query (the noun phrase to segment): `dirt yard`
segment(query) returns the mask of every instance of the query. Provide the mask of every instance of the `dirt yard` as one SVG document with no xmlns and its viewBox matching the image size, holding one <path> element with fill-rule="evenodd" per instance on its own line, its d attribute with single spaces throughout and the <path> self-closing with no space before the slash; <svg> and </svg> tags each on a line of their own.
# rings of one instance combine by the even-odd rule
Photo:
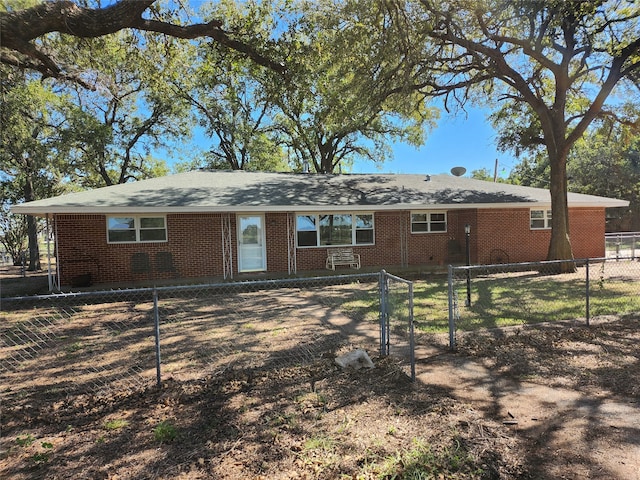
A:
<svg viewBox="0 0 640 480">
<path fill-rule="evenodd" d="M 244 335 L 242 349 L 252 349 L 263 337 L 275 352 L 311 330 L 315 340 L 323 330 L 342 332 L 342 341 L 319 352 L 314 361 L 257 368 L 205 368 L 213 359 L 196 344 L 206 333 L 196 317 L 167 340 L 181 346 L 174 355 L 184 355 L 185 345 L 199 354 L 174 363 L 158 389 L 152 381 L 105 392 L 64 390 L 60 385 L 77 383 L 87 372 L 78 368 L 78 358 L 91 349 L 93 359 L 108 359 L 115 365 L 128 355 L 148 354 L 147 342 L 128 352 L 124 342 L 143 341 L 149 336 L 133 334 L 147 307 L 134 304 L 129 336 L 107 332 L 114 342 L 103 352 L 91 340 L 97 335 L 96 324 L 114 315 L 107 306 L 92 305 L 88 323 L 67 322 L 75 329 L 66 333 L 60 346 L 39 356 L 39 367 L 46 375 L 28 375 L 33 367 L 0 368 L 0 478 L 23 479 L 398 479 L 640 479 L 640 315 L 594 319 L 591 327 L 564 324 L 499 330 L 461 337 L 458 352 L 447 352 L 444 336 L 424 335 L 417 340 L 417 382 L 409 382 L 405 367 L 393 358 L 379 358 L 372 340 L 358 342 L 363 336 L 344 314 L 317 311 L 302 303 L 296 306 L 295 320 L 306 319 L 300 331 L 289 321 L 273 336 L 273 326 L 241 323 L 227 326 Z M 357 347 L 366 348 L 376 365 L 372 370 L 341 370 L 334 362 L 335 356 Z M 273 304 L 261 306 L 280 320 L 283 314 L 295 318 Z M 92 371 L 105 375 L 97 360 Z"/>
</svg>

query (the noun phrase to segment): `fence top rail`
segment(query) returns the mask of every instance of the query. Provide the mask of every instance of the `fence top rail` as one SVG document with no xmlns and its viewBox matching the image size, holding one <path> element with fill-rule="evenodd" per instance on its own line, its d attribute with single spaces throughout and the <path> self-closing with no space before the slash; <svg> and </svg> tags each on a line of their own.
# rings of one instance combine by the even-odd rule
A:
<svg viewBox="0 0 640 480">
<path fill-rule="evenodd" d="M 621 232 L 617 233 L 605 233 L 605 237 L 606 239 L 627 238 L 631 238 L 640 236 L 640 232 Z"/>
<path fill-rule="evenodd" d="M 65 292 L 41 295 L 6 297 L 0 299 L 0 303 L 9 302 L 58 300 L 89 299 L 117 295 L 151 295 L 155 292 L 174 292 L 194 290 L 224 289 L 241 287 L 246 288 L 263 288 L 292 287 L 309 284 L 331 284 L 362 280 L 374 281 L 379 279 L 381 272 L 352 274 L 309 277 L 255 280 L 201 284 L 188 284 L 156 287 L 128 288 L 95 291 L 75 292 Z"/>
<path fill-rule="evenodd" d="M 392 279 L 393 280 L 399 282 L 404 283 L 408 285 L 412 285 L 414 283 L 413 282 L 389 273 L 384 270 L 383 269 L 380 273 L 380 274 Z"/>
<path fill-rule="evenodd" d="M 574 263 L 577 265 L 583 265 L 589 263 L 603 263 L 611 260 L 611 257 L 599 257 L 595 258 L 575 259 L 532 262 L 511 263 L 497 264 L 469 265 L 450 265 L 452 271 L 467 271 L 493 269 L 515 267 L 536 267 L 566 263 Z M 619 257 L 620 260 L 633 260 L 633 257 Z"/>
</svg>

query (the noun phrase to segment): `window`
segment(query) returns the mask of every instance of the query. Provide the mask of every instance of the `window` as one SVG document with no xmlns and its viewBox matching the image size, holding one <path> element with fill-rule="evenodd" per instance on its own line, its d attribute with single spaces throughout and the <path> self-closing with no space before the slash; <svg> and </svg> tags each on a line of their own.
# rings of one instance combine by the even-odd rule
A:
<svg viewBox="0 0 640 480">
<path fill-rule="evenodd" d="M 297 218 L 297 236 L 298 246 L 317 246 L 318 242 L 317 235 L 317 219 L 315 215 L 299 215 Z"/>
<path fill-rule="evenodd" d="M 374 229 L 373 214 L 326 214 L 297 215 L 297 246 L 302 247 L 308 247 L 338 245 L 361 245 L 374 243 Z"/>
<path fill-rule="evenodd" d="M 107 221 L 108 225 L 108 242 L 136 242 L 135 218 L 131 217 L 109 217 Z"/>
<path fill-rule="evenodd" d="M 166 234 L 165 221 L 165 217 L 144 217 L 139 219 L 140 221 L 140 230 L 139 239 L 141 242 L 148 241 L 166 241 L 167 237 Z"/>
<path fill-rule="evenodd" d="M 351 214 L 338 214 L 336 215 L 331 214 L 327 215 L 319 215 L 320 235 L 320 245 L 348 245 L 352 244 L 352 218 Z"/>
<path fill-rule="evenodd" d="M 107 227 L 108 243 L 161 242 L 167 241 L 167 235 L 165 217 L 140 217 L 133 216 L 129 217 L 107 217 Z"/>
<path fill-rule="evenodd" d="M 356 244 L 374 244 L 374 238 L 373 215 L 355 215 L 356 220 L 355 229 Z"/>
<path fill-rule="evenodd" d="M 411 233 L 418 233 L 445 232 L 447 231 L 447 223 L 446 212 L 420 212 L 420 213 L 411 213 Z"/>
<path fill-rule="evenodd" d="M 551 229 L 551 210 L 530 210 L 530 229 Z"/>
</svg>

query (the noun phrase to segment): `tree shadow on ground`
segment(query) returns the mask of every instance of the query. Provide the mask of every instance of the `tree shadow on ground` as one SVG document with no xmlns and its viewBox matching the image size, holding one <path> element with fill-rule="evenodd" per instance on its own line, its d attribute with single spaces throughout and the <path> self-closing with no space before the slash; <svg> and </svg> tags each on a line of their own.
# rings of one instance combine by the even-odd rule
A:
<svg viewBox="0 0 640 480">
<path fill-rule="evenodd" d="M 459 344 L 460 353 L 452 354 L 452 361 L 461 362 L 453 370 L 463 372 L 462 387 L 458 392 L 468 389 L 487 396 L 474 402 L 491 418 L 501 419 L 530 443 L 527 464 L 533 478 L 560 478 L 568 472 L 588 478 L 630 478 L 640 465 L 640 429 L 639 388 L 635 380 L 640 373 L 640 360 L 637 353 L 637 344 L 640 339 L 640 321 L 637 314 L 590 326 L 555 323 L 465 334 Z M 477 375 L 464 375 L 464 370 L 478 369 Z"/>
</svg>

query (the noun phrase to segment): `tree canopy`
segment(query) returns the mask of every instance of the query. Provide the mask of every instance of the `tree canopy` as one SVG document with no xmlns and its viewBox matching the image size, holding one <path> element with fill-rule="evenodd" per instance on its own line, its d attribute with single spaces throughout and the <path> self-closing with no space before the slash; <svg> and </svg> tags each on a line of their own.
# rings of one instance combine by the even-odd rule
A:
<svg viewBox="0 0 640 480">
<path fill-rule="evenodd" d="M 202 168 L 244 170 L 288 170 L 289 166 L 284 152 L 275 135 L 274 119 L 275 101 L 271 92 L 267 86 L 270 81 L 283 81 L 283 77 L 278 74 L 273 78 L 268 77 L 260 66 L 242 54 L 200 44 L 195 51 L 183 77 L 174 81 L 177 97 L 185 99 L 194 109 L 194 114 L 208 139 L 207 150 L 190 165 Z M 277 5 L 271 2 L 260 5 L 225 2 L 220 4 L 207 5 L 206 11 L 202 12 L 206 17 L 224 18 L 230 29 L 250 28 L 254 36 L 266 39 L 273 35 L 278 13 Z"/>
<path fill-rule="evenodd" d="M 85 189 L 116 184 L 166 173 L 168 170 L 152 158 L 153 152 L 179 139 L 188 138 L 192 122 L 188 105 L 177 97 L 171 87 L 171 79 L 180 76 L 188 53 L 185 45 L 172 42 L 160 41 L 154 36 L 138 36 L 126 31 L 121 31 L 109 36 L 91 40 L 85 46 L 88 54 L 77 58 L 77 64 L 86 71 L 99 73 L 98 88 L 92 92 L 76 84 L 66 85 L 59 90 L 67 93 L 75 106 L 71 119 L 74 127 L 68 140 L 72 146 L 68 174 Z"/>
<path fill-rule="evenodd" d="M 6 64 L 37 71 L 48 77 L 74 81 L 90 87 L 78 69 L 43 40 L 48 34 L 57 33 L 79 38 L 97 38 L 126 29 L 163 34 L 172 37 L 184 39 L 205 38 L 231 49 L 242 53 L 258 64 L 280 71 L 284 70 L 283 64 L 260 52 L 260 47 L 252 45 L 250 38 L 239 38 L 232 32 L 222 30 L 222 20 L 213 19 L 205 23 L 183 24 L 176 12 L 162 6 L 157 0 L 121 0 L 103 8 L 89 8 L 70 0 L 56 0 L 48 2 L 40 2 L 28 8 L 0 11 L 0 62 Z"/>
<path fill-rule="evenodd" d="M 431 41 L 424 45 L 424 56 L 429 63 L 430 75 L 424 79 L 424 88 L 428 88 L 432 95 L 443 96 L 446 103 L 471 101 L 494 107 L 502 106 L 504 112 L 510 112 L 511 124 L 520 125 L 520 138 L 544 146 L 550 167 L 550 187 L 552 203 L 552 232 L 548 259 L 566 259 L 572 257 L 569 234 L 566 163 L 570 150 L 595 119 L 612 112 L 615 101 L 611 102 L 614 90 L 621 82 L 636 81 L 640 73 L 640 4 L 624 0 L 586 2 L 555 0 L 536 1 L 486 0 L 418 0 L 412 3 L 397 1 L 412 18 L 412 25 L 425 30 Z"/>
<path fill-rule="evenodd" d="M 0 180 L 2 184 L 2 208 L 6 202 L 29 201 L 56 194 L 67 150 L 64 138 L 68 128 L 66 113 L 69 107 L 65 98 L 58 95 L 49 87 L 36 80 L 27 78 L 19 72 L 10 72 L 0 70 L 3 75 L 0 84 L 0 94 L 2 98 L 2 107 L 0 111 L 0 124 L 2 128 L 2 140 L 0 144 Z M 29 269 L 39 269 L 39 255 L 37 243 L 37 225 L 34 217 L 27 217 L 30 254 Z M 4 226 L 17 225 L 10 219 L 6 219 Z"/>
<path fill-rule="evenodd" d="M 388 146 L 390 141 L 400 141 L 419 146 L 424 142 L 425 132 L 437 116 L 437 110 L 427 106 L 425 93 L 412 87 L 416 77 L 416 63 L 411 56 L 404 54 L 407 31 L 389 2 L 363 2 L 348 0 L 332 2 L 294 4 L 296 11 L 289 14 L 297 19 L 283 36 L 288 55 L 287 82 L 270 81 L 279 112 L 276 124 L 288 148 L 295 156 L 298 168 L 304 165 L 314 172 L 331 173 L 347 166 L 357 158 L 382 163 L 389 155 Z M 411 30 L 410 39 L 418 44 L 420 32 Z"/>
<path fill-rule="evenodd" d="M 64 149 L 68 165 L 50 164 L 50 178 L 81 179 L 84 187 L 118 183 L 162 172 L 162 164 L 151 157 L 152 150 L 186 138 L 196 120 L 212 139 L 208 164 L 236 168 L 281 168 L 289 158 L 293 168 L 328 173 L 348 167 L 357 158 L 380 162 L 388 156 L 390 140 L 420 145 L 438 113 L 427 102 L 439 96 L 448 110 L 473 102 L 493 109 L 492 121 L 500 133 L 500 148 L 531 154 L 521 171 L 547 177 L 552 203 L 552 231 L 548 259 L 571 258 L 567 199 L 569 162 L 585 134 L 604 156 L 603 121 L 622 122 L 620 93 L 638 95 L 640 83 L 640 4 L 627 0 L 576 1 L 554 0 L 358 0 L 257 2 L 220 1 L 192 16 L 187 4 L 149 0 L 118 0 L 103 8 L 99 1 L 20 1 L 0 9 L 0 66 L 13 74 L 2 77 L 4 111 L 9 102 L 23 101 L 22 113 L 38 103 L 39 93 L 31 99 L 19 93 L 39 80 L 56 112 L 56 123 L 41 115 L 31 127 L 5 113 L 2 128 L 20 140 L 12 148 L 33 146 L 17 156 L 5 146 L 2 160 L 6 165 L 23 163 L 24 170 L 13 169 L 15 178 L 32 171 Z M 33 198 L 34 191 L 23 190 L 23 200 Z M 628 144 L 628 158 L 634 158 L 635 146 Z"/>
</svg>

